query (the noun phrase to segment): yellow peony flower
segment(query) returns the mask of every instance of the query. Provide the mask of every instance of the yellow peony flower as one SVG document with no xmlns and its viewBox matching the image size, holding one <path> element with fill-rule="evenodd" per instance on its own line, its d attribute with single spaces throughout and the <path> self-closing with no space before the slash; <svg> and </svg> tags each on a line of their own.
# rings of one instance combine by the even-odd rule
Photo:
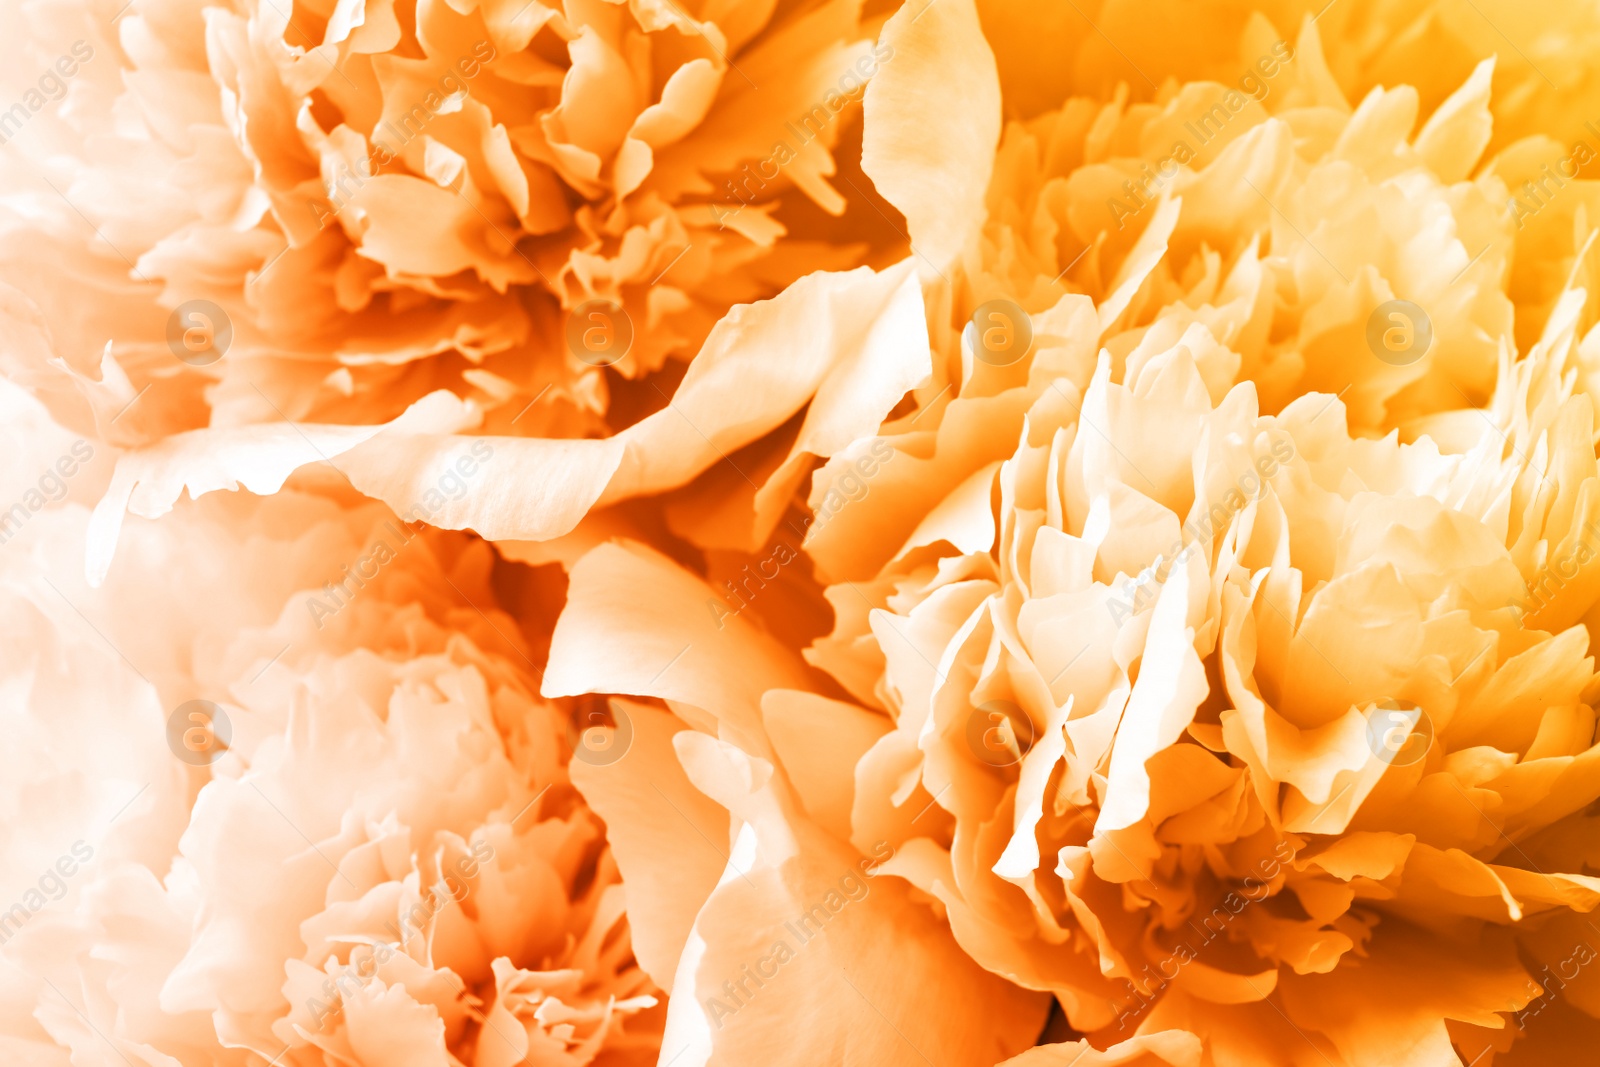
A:
<svg viewBox="0 0 1600 1067">
<path fill-rule="evenodd" d="M 943 0 L 900 10 L 883 30 L 896 55 L 867 90 L 864 170 L 905 217 L 928 314 L 933 373 L 877 432 L 836 451 L 814 476 L 808 507 L 746 559 L 708 558 L 703 579 L 638 547 L 604 545 L 578 561 L 543 687 L 548 696 L 611 691 L 662 700 L 665 710 L 625 703 L 640 794 L 686 778 L 728 813 L 731 849 L 709 856 L 676 905 L 633 919 L 676 954 L 665 1048 L 696 1064 L 738 1062 L 768 989 L 729 965 L 743 953 L 756 977 L 783 982 L 784 908 L 754 913 L 737 903 L 740 877 L 778 877 L 797 915 L 829 866 L 860 856 L 878 884 L 898 878 L 971 960 L 1011 983 L 1012 1026 L 1037 1017 L 1023 990 L 1051 993 L 1060 1014 L 1016 1064 L 1420 1064 L 1568 1062 L 1600 1032 L 1588 965 L 1600 952 L 1586 832 L 1600 789 L 1589 628 L 1600 593 L 1592 301 L 1587 288 L 1589 194 L 1576 150 L 1537 233 L 1514 200 L 1543 143 L 1528 138 L 1530 67 L 1508 62 L 1511 104 L 1493 109 L 1502 63 L 1480 52 L 1419 128 L 1420 92 L 1365 87 L 1373 45 L 1307 17 L 1285 38 L 1260 14 L 1238 19 L 1226 50 L 1161 65 L 1137 92 L 1070 66 L 1055 82 L 1018 73 L 1040 57 L 1001 11 Z M 931 1047 L 956 1049 L 947 1062 L 982 1062 L 981 1042 L 1005 1040 L 995 1009 L 938 1011 L 905 1026 L 906 996 L 874 999 L 845 964 L 814 975 L 825 1051 L 838 1031 L 881 1036 L 871 1062 L 916 1062 Z M 625 879 L 650 878 L 694 831 L 611 780 L 577 781 L 617 833 L 659 842 L 618 848 Z M 808 643 L 804 584 L 809 570 L 825 585 L 833 629 Z M 641 719 L 673 742 L 641 746 Z M 1086 42 L 1093 15 L 1057 36 Z M 832 952 L 853 944 L 842 926 L 827 930 Z M 885 938 L 924 937 L 882 919 Z"/>
</svg>

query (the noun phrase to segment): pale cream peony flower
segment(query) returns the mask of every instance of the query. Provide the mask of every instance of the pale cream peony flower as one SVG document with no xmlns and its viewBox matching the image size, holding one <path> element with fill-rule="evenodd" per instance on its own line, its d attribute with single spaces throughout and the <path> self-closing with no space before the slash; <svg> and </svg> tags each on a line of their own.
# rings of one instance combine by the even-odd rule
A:
<svg viewBox="0 0 1600 1067">
<path fill-rule="evenodd" d="M 654 987 L 634 960 L 620 882 L 600 823 L 571 788 L 565 765 L 574 744 L 566 709 L 534 697 L 529 651 L 516 623 L 494 606 L 490 552 L 483 543 L 406 528 L 371 504 L 349 512 L 328 501 L 287 492 L 269 501 L 223 497 L 183 506 L 168 522 L 130 527 L 127 562 L 97 591 L 79 577 L 88 510 L 71 500 L 33 515 L 0 557 L 6 612 L 23 627 L 3 666 L 15 773 L 6 775 L 8 906 L 0 921 L 7 978 L 0 989 L 8 1062 L 65 1063 L 119 1056 L 169 1064 L 383 1065 L 636 1064 L 653 1063 L 664 1016 Z M 43 902 L 28 896 L 61 853 L 73 876 L 50 874 Z M 65 436 L 30 408 L 40 446 Z M 83 476 L 105 479 L 104 463 Z"/>
</svg>

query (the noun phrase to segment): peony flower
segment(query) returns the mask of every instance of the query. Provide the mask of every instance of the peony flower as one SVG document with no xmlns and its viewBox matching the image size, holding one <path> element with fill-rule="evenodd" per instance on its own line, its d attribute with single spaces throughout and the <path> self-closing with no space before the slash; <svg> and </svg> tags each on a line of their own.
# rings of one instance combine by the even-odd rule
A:
<svg viewBox="0 0 1600 1067">
<path fill-rule="evenodd" d="M 1424 240 L 1427 198 L 1488 208 L 1505 190 L 1492 170 L 1448 196 L 1488 138 L 1487 65 L 1414 137 L 1390 150 L 1352 133 L 1406 98 L 1374 91 L 1351 117 L 1330 113 L 1320 154 L 1301 165 L 1263 145 L 1286 129 L 1264 115 L 1224 130 L 1229 143 L 1193 177 L 1179 167 L 1108 285 L 1091 269 L 1084 300 L 1029 288 L 1029 240 L 1054 270 L 1053 218 L 1075 221 L 1076 189 L 1106 188 L 1116 162 L 1074 165 L 1069 129 L 1120 141 L 1115 103 L 1092 128 L 1088 109 L 1013 127 L 997 156 L 984 230 L 952 245 L 950 289 L 1035 301 L 1034 354 L 1011 372 L 985 367 L 970 332 L 939 421 L 887 432 L 894 462 L 806 545 L 831 587 L 836 629 L 807 654 L 866 707 L 886 710 L 896 725 L 856 763 L 852 839 L 903 838 L 888 868 L 941 901 L 958 941 L 991 971 L 1055 994 L 1069 1025 L 1115 1062 L 1392 1062 L 1397 1046 L 1419 1063 L 1469 1062 L 1493 1046 L 1513 1062 L 1537 1062 L 1592 1029 L 1581 993 L 1532 1027 L 1526 1009 L 1557 996 L 1541 964 L 1569 979 L 1596 901 L 1581 852 L 1541 852 L 1526 842 L 1568 840 L 1600 789 L 1586 701 L 1594 676 L 1582 619 L 1593 605 L 1594 530 L 1578 489 L 1595 478 L 1591 401 L 1571 394 L 1570 375 L 1585 368 L 1577 292 L 1533 309 L 1545 332 L 1524 361 L 1508 363 L 1512 309 L 1492 271 L 1466 304 L 1499 310 L 1437 328 L 1426 359 L 1391 363 L 1359 341 L 1370 304 L 1397 296 L 1460 307 L 1449 289 L 1472 280 L 1466 258 L 1385 251 L 1385 243 Z M 1260 333 L 1184 292 L 1222 292 L 1282 255 L 1296 261 Z M 1305 73 L 1322 67 L 1308 23 L 1280 107 L 1307 107 Z M 1374 229 L 1321 223 L 1364 202 L 1364 185 L 1399 212 Z M 1208 175 L 1223 198 L 1250 179 L 1264 212 L 1210 214 Z M 950 59 L 972 55 L 968 34 L 941 41 L 933 17 L 901 27 Z M 1410 261 L 1443 289 L 1394 288 L 1353 300 L 1362 277 L 1404 279 Z M 1129 129 L 1158 147 L 1152 128 L 1183 115 L 1184 89 Z M 904 819 L 929 804 L 949 815 L 941 831 L 913 836 Z M 1283 208 L 1259 177 L 1272 157 L 1293 176 Z M 1055 186 L 1034 178 L 1046 146 L 1070 174 Z M 1346 437 L 1406 421 L 1415 443 Z M 873 85 L 886 110 L 913 99 L 894 92 L 901 67 Z M 1494 390 L 1492 412 L 1440 413 L 1475 404 L 1474 381 Z M 847 465 L 819 475 L 813 506 L 836 490 Z M 1571 732 L 1553 749 L 1534 738 L 1575 713 Z M 1084 250 L 1088 266 L 1117 236 L 1103 226 Z M 1074 1063 L 1083 1045 L 1022 1061 Z M 1325 192 L 1329 209 L 1296 216 L 1296 207 Z M 1292 302 L 1319 309 L 1284 330 Z M 1494 887 L 1497 905 L 1485 909 L 1471 884 Z M 1509 252 L 1515 219 L 1506 211 L 1498 227 Z M 1194 238 L 1174 240 L 1198 202 Z M 1003 169 L 1009 145 L 1029 182 Z M 919 204 L 901 200 L 916 241 Z M 1453 177 L 1430 144 L 1451 146 Z"/>
<path fill-rule="evenodd" d="M 516 624 L 493 604 L 487 546 L 411 528 L 372 505 L 348 511 L 329 501 L 288 492 L 265 502 L 239 497 L 186 505 L 165 524 L 138 523 L 128 531 L 128 564 L 95 591 L 79 577 L 88 509 L 70 502 L 34 515 L 6 549 L 3 587 L 26 640 L 7 659 L 8 716 L 28 758 L 8 777 L 7 810 L 48 812 L 37 829 L 9 840 L 7 945 L 6 1028 L 13 1056 L 43 1063 L 111 1054 L 177 1063 L 387 1064 L 401 1054 L 419 1063 L 652 1063 L 663 1020 L 657 992 L 633 958 L 621 885 L 600 824 L 569 785 L 567 711 L 532 695 L 529 652 Z M 64 436 L 31 407 L 37 442 Z"/>
<path fill-rule="evenodd" d="M 1070 1025 L 1099 1048 L 1172 1029 L 1192 1034 L 1217 1062 L 1382 1063 L 1409 1047 L 1416 1062 L 1450 1062 L 1452 1043 L 1470 1060 L 1492 1044 L 1524 1063 L 1551 1035 L 1535 1035 L 1523 1060 L 1509 1025 L 1537 994 L 1539 964 L 1555 967 L 1587 942 L 1596 886 L 1569 842 L 1600 789 L 1588 695 L 1596 684 L 1587 631 L 1564 621 L 1544 630 L 1518 605 L 1547 558 L 1600 552 L 1600 529 L 1577 500 L 1596 484 L 1587 399 L 1556 394 L 1512 449 L 1525 455 L 1535 441 L 1572 474 L 1550 481 L 1491 432 L 1466 455 L 1442 455 L 1434 444 L 1350 439 L 1336 397 L 1304 396 L 1275 417 L 1260 414 L 1250 382 L 1213 399 L 1192 353 L 1183 345 L 1131 358 L 1126 383 L 1113 383 L 1106 356 L 1082 399 L 1062 380 L 1031 405 L 1014 455 L 953 491 L 872 579 L 831 588 L 840 622 L 808 657 L 895 724 L 856 764 L 852 838 L 886 837 L 899 851 L 885 867 L 941 901 L 962 946 L 997 974 L 1054 993 Z M 861 537 L 894 502 L 869 496 L 833 521 Z M 1545 1027 L 1573 1041 L 1595 1024 L 1579 1015 Z M 925 804 L 942 813 L 936 828 L 904 822 Z"/>
<path fill-rule="evenodd" d="M 669 405 L 610 438 L 569 441 L 466 433 L 482 423 L 483 406 L 441 390 L 426 395 L 389 423 L 367 426 L 289 423 L 190 431 L 121 455 L 91 523 L 87 573 L 91 585 L 105 580 L 126 512 L 149 518 L 164 516 L 181 497 L 243 487 L 260 494 L 277 493 L 293 476 L 299 486 L 350 488 L 385 502 L 406 521 L 474 531 L 500 542 L 510 558 L 536 563 L 573 559 L 598 540 L 630 531 L 668 528 L 684 539 L 712 550 L 748 549 L 767 540 L 813 463 L 873 431 L 913 385 L 927 377 L 928 355 L 921 292 L 908 262 L 880 271 L 817 272 L 770 301 L 737 307 L 717 325 Z M 7 319 L 26 349 L 43 362 L 56 350 L 48 324 L 23 308 Z M 646 496 L 661 499 L 622 508 Z"/>
<path fill-rule="evenodd" d="M 554 632 L 542 692 L 549 698 L 596 693 L 630 693 L 641 700 L 612 699 L 605 760 L 573 764 L 573 783 L 606 822 L 625 886 L 650 885 L 650 893 L 627 896 L 641 964 L 670 995 L 660 1062 L 692 1065 L 934 1062 L 958 1065 L 994 1064 L 1032 1044 L 1046 1017 L 1047 1000 L 983 970 L 966 956 L 918 891 L 883 873 L 898 847 L 886 838 L 859 845 L 849 839 L 852 752 L 864 750 L 889 724 L 859 707 L 820 695 L 799 657 L 748 616 L 717 618 L 703 607 L 713 593 L 701 579 L 645 546 L 615 542 L 592 549 L 572 568 L 568 602 Z"/>
<path fill-rule="evenodd" d="M 1537 239 L 1521 234 L 1508 175 L 1526 173 L 1533 142 L 1500 141 L 1486 57 L 1416 127 L 1418 94 L 1377 88 L 1352 104 L 1328 71 L 1347 62 L 1307 19 L 1291 44 L 1259 16 L 1239 28 L 1240 65 L 1270 92 L 1169 79 L 1148 103 L 1087 98 L 1007 104 L 1028 47 L 967 4 L 903 8 L 883 30 L 896 55 L 867 92 L 864 169 L 906 219 L 928 310 L 933 373 L 878 431 L 837 450 L 815 475 L 807 506 L 740 566 L 709 557 L 700 575 L 625 544 L 597 547 L 576 563 L 544 693 L 614 692 L 662 700 L 666 710 L 630 704 L 634 788 L 579 776 L 579 786 L 611 823 L 646 828 L 632 845 L 616 830 L 624 879 L 646 877 L 697 832 L 714 843 L 725 810 L 734 846 L 708 856 L 677 902 L 634 918 L 676 961 L 665 1044 L 699 1063 L 739 1062 L 767 989 L 744 974 L 782 982 L 782 909 L 723 924 L 746 877 L 782 875 L 796 915 L 839 857 L 874 857 L 871 886 L 902 883 L 972 961 L 1011 984 L 1011 1004 L 1049 992 L 1060 1016 L 1016 1063 L 1559 1063 L 1593 1040 L 1596 1008 L 1588 988 L 1597 889 L 1582 840 L 1599 789 L 1589 628 L 1597 598 L 1592 328 L 1579 265 L 1557 283 L 1510 284 L 1530 253 L 1582 264 L 1584 187 Z M 852 1031 L 876 1007 L 842 961 L 805 1003 Z M 990 1010 L 929 1012 L 935 1045 L 994 1039 Z M 794 591 L 812 570 L 825 588 L 832 632 L 807 639 L 814 602 Z M 1209 113 L 1202 151 L 1178 160 L 1170 139 Z M 871 1053 L 915 1063 L 915 1041 Z M 672 741 L 644 746 L 641 719 Z"/>
<path fill-rule="evenodd" d="M 1509 332 L 1512 306 L 1501 286 L 1512 243 L 1503 178 L 1491 172 L 1472 184 L 1465 181 L 1489 132 L 1488 91 L 1493 63 L 1487 60 L 1411 139 L 1418 105 L 1412 92 L 1374 90 L 1353 111 L 1334 87 L 1312 81 L 1323 62 L 1315 27 L 1308 21 L 1294 46 L 1261 28 L 1241 43 L 1240 53 L 1259 52 L 1233 84 L 1190 83 L 1152 104 L 1105 104 L 1096 116 L 1083 100 L 1009 129 L 997 155 L 980 261 L 967 276 L 974 295 L 1023 293 L 1047 309 L 1062 291 L 1088 293 L 1106 320 L 1175 331 L 1201 320 L 1240 356 L 1236 378 L 1254 380 L 1271 411 L 1307 391 L 1342 395 L 1360 429 L 1380 429 L 1438 411 L 1480 405 L 1493 387 L 1498 339 Z M 1366 349 L 1371 314 L 1397 299 L 1430 310 L 1399 359 L 1351 359 L 1345 354 Z M 1089 145 L 1091 116 L 1110 124 L 1108 145 L 1129 144 L 1129 155 Z M 1062 167 L 1041 166 L 1045 143 L 1053 143 Z"/>
<path fill-rule="evenodd" d="M 59 114 L 33 121 L 19 134 L 7 192 L 12 263 L 46 242 L 51 267 L 6 273 L 50 313 L 62 307 L 63 285 L 88 284 L 107 294 L 108 305 L 82 323 L 60 323 L 67 365 L 92 390 L 105 352 L 135 389 L 154 390 L 109 436 L 139 444 L 188 428 L 294 421 L 360 424 L 386 421 L 435 388 L 485 404 L 499 432 L 562 437 L 606 434 L 610 391 L 603 365 L 632 380 L 661 371 L 671 356 L 686 360 L 727 306 L 770 294 L 806 271 L 855 259 L 817 218 L 845 211 L 832 157 L 862 83 L 879 65 L 854 5 L 836 3 L 804 11 L 741 3 L 693 17 L 673 4 L 576 9 L 512 2 L 181 5 L 137 1 L 115 15 L 98 4 L 27 5 L 13 16 L 30 47 L 17 62 L 49 69 L 58 52 L 75 58 Z M 634 340 L 593 353 L 568 344 L 566 313 L 600 299 L 623 309 L 612 326 Z"/>
<path fill-rule="evenodd" d="M 739 369 L 739 390 L 773 392 L 753 420 L 723 402 L 730 366 L 709 404 L 683 365 L 718 361 L 728 347 L 712 328 L 732 308 L 768 297 L 818 269 L 848 274 L 871 249 L 898 239 L 868 204 L 873 222 L 841 231 L 834 147 L 849 142 L 862 86 L 885 62 L 856 3 L 777 8 L 754 2 L 689 14 L 675 3 L 571 9 L 510 1 L 201 6 L 135 1 L 106 22 L 99 4 L 24 5 L 14 15 L 19 67 L 43 64 L 64 98 L 17 132 L 6 162 L 0 226 L 6 312 L 29 339 L 3 354 L 7 373 L 42 397 L 62 424 L 128 451 L 108 507 L 120 511 L 135 482 L 168 482 L 136 511 L 153 518 L 179 496 L 225 486 L 275 492 L 293 469 L 328 460 L 377 434 L 408 437 L 404 467 L 343 476 L 404 511 L 396 480 L 432 482 L 437 437 L 494 435 L 511 445 L 492 484 L 473 487 L 478 504 L 421 519 L 502 539 L 542 541 L 568 533 L 593 505 L 674 488 L 778 427 L 813 398 L 823 367 Z M 533 504 L 507 515 L 505 486 L 533 477 L 550 483 Z M 660 422 L 671 422 L 670 470 L 640 470 L 640 454 L 662 452 Z M 115 515 L 97 520 L 97 543 L 115 538 Z M 104 543 L 90 572 L 96 582 L 110 560 Z M 94 308 L 66 310 L 86 291 Z"/>
<path fill-rule="evenodd" d="M 1600 356 L 1593 227 L 1600 116 L 1588 112 L 1600 21 L 1578 5 L 1105 1 L 1060 7 L 949 0 L 883 6 L 407 0 L 219 4 L 77 0 L 3 12 L 10 65 L 30 79 L 0 118 L 0 433 L 19 460 L 0 476 L 0 600 L 19 632 L 0 657 L 8 749 L 0 909 L 0 1045 L 16 1062 L 153 1064 L 1038 1067 L 1498 1067 L 1582 1061 L 1600 1036 L 1597 679 L 1591 639 L 1600 631 Z"/>
</svg>

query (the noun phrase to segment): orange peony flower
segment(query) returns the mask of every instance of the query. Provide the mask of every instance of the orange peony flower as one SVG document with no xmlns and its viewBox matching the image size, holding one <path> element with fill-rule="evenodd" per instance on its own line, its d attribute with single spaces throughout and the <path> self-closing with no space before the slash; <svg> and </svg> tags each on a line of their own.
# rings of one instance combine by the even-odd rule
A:
<svg viewBox="0 0 1600 1067">
<path fill-rule="evenodd" d="M 482 512 L 437 521 L 531 541 L 566 532 L 616 473 L 618 448 L 569 446 L 565 441 L 605 438 L 656 412 L 697 406 L 674 391 L 713 326 L 733 305 L 770 296 L 811 270 L 849 268 L 894 232 L 866 202 L 872 224 L 841 230 L 834 147 L 853 128 L 862 85 L 884 64 L 856 2 L 780 7 L 754 0 L 689 13 L 675 3 L 566 8 L 516 0 L 197 5 L 134 0 L 108 21 L 89 0 L 19 15 L 27 47 L 18 64 L 45 63 L 66 99 L 19 130 L 1 167 L 9 210 L 0 214 L 7 306 L 40 341 L 6 353 L 6 371 L 44 397 L 63 424 L 127 449 L 128 479 L 159 463 L 196 493 L 227 484 L 273 492 L 292 468 L 326 459 L 384 426 L 406 435 L 473 433 L 523 440 L 524 467 L 575 467 L 593 491 L 561 505 L 575 517 L 509 525 Z M 752 439 L 732 408 L 697 414 L 694 432 L 736 449 Z M 811 399 L 800 391 L 760 434 Z M 63 83 L 49 66 L 58 50 L 73 70 Z M 405 419 L 418 403 L 449 416 Z M 87 290 L 97 307 L 65 312 Z"/>
<path fill-rule="evenodd" d="M 634 918 L 678 951 L 665 1047 L 697 1063 L 739 1063 L 767 987 L 726 964 L 746 956 L 751 975 L 780 984 L 788 966 L 782 909 L 719 922 L 740 876 L 779 874 L 795 914 L 805 914 L 808 880 L 851 856 L 869 861 L 872 892 L 896 879 L 972 960 L 1009 983 L 1014 1020 L 1051 993 L 1060 1014 L 1016 1064 L 1564 1063 L 1600 1031 L 1586 965 L 1597 955 L 1587 809 L 1600 797 L 1592 701 L 1598 685 L 1584 625 L 1600 600 L 1585 185 L 1531 245 L 1508 176 L 1527 173 L 1533 142 L 1507 142 L 1490 107 L 1497 64 L 1485 57 L 1417 130 L 1418 94 L 1389 89 L 1349 103 L 1330 69 L 1350 72 L 1363 54 L 1306 18 L 1291 43 L 1258 14 L 1235 31 L 1240 74 L 1218 81 L 1150 85 L 1138 103 L 1125 87 L 1051 110 L 1016 67 L 1030 60 L 1004 16 L 950 1 L 894 14 L 883 30 L 896 55 L 867 90 L 864 167 L 905 218 L 926 303 L 933 374 L 878 432 L 837 451 L 815 475 L 810 514 L 712 583 L 634 547 L 596 547 L 573 570 L 544 693 L 618 692 L 660 699 L 674 715 L 671 740 L 642 750 L 639 722 L 667 712 L 619 702 L 640 794 L 684 775 L 733 820 L 734 846 L 672 910 Z M 833 1032 L 883 1035 L 876 1062 L 1001 1039 L 994 1009 L 928 1012 L 920 1029 L 900 1025 L 905 995 L 874 1001 L 845 964 L 817 976 Z M 616 829 L 624 878 L 649 878 L 689 831 L 605 780 L 577 784 Z M 833 629 L 793 656 L 795 570 L 825 582 Z M 1510 287 L 1533 248 L 1571 266 L 1553 290 L 1547 280 Z M 922 940 L 905 912 L 882 936 Z"/>
</svg>

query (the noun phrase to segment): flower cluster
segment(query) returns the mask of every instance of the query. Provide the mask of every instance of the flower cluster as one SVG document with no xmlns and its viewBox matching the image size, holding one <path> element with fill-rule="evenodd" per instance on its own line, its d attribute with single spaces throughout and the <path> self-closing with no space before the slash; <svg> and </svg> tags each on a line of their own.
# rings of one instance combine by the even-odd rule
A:
<svg viewBox="0 0 1600 1067">
<path fill-rule="evenodd" d="M 20 630 L 0 659 L 11 736 L 0 908 L 0 1041 L 22 1062 L 465 1067 L 855 1067 L 1513 1067 L 1582 1062 L 1600 1038 L 1600 678 L 1592 648 L 1600 632 L 1600 16 L 1578 4 L 1114 0 L 1097 3 L 430 0 L 133 0 L 16 6 L 23 102 L 0 116 L 0 412 L 18 464 L 0 480 L 0 593 Z"/>
</svg>

